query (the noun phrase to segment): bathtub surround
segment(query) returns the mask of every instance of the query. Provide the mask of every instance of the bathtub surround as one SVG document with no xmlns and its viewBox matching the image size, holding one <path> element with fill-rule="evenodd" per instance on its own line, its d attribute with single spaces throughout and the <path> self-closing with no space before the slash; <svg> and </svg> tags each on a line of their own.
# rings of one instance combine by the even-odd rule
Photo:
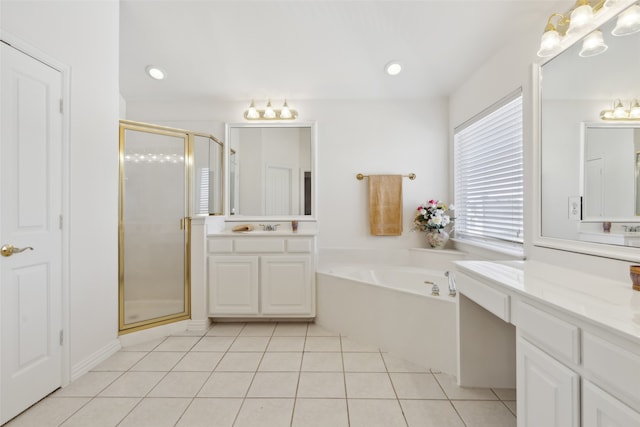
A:
<svg viewBox="0 0 640 427">
<path fill-rule="evenodd" d="M 321 266 L 316 274 L 318 302 L 316 322 L 320 325 L 391 352 L 425 369 L 432 369 L 452 374 L 457 372 L 456 344 L 456 298 L 448 296 L 444 291 L 449 286 L 445 271 L 453 268 L 453 261 L 463 259 L 465 255 L 457 251 L 417 249 L 404 252 L 404 257 L 394 258 L 381 253 L 351 250 L 324 251 L 321 257 Z M 432 283 L 436 283 L 443 292 L 437 297 L 431 295 Z"/>
</svg>

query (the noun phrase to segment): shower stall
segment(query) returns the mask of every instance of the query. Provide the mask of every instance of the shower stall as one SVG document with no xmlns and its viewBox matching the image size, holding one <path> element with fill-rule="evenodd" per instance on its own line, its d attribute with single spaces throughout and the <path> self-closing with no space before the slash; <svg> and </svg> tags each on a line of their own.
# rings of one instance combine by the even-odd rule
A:
<svg viewBox="0 0 640 427">
<path fill-rule="evenodd" d="M 119 155 L 120 170 L 119 215 L 119 333 L 122 334 L 190 318 L 190 258 L 189 249 L 191 216 L 220 213 L 222 205 L 222 144 L 212 136 L 178 129 L 121 120 Z"/>
</svg>

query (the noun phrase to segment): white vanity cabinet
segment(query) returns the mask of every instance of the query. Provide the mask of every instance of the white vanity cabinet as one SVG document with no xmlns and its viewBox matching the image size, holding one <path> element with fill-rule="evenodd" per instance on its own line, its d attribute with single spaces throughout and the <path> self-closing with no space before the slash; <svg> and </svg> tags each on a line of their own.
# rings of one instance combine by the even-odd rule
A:
<svg viewBox="0 0 640 427">
<path fill-rule="evenodd" d="M 315 237 L 311 235 L 252 235 L 248 233 L 236 236 L 225 234 L 208 236 L 208 312 L 210 317 L 277 318 L 310 318 L 315 316 L 315 298 L 314 259 Z"/>
<path fill-rule="evenodd" d="M 557 271 L 553 280 L 546 281 L 540 271 L 547 269 L 545 265 L 532 267 L 528 276 L 526 269 L 517 269 L 491 262 L 457 261 L 460 274 L 459 322 L 473 325 L 476 321 L 470 308 L 460 303 L 468 298 L 506 323 L 515 325 L 516 358 L 517 427 L 640 427 L 640 329 L 636 325 L 636 313 L 640 311 L 637 295 L 629 288 L 621 288 L 614 284 L 602 283 L 602 279 L 577 276 L 570 272 Z M 485 363 L 472 363 L 460 353 L 459 380 L 463 385 L 469 377 L 473 381 L 484 368 Z M 501 308 L 506 298 L 510 303 L 510 316 L 504 316 Z M 493 376 L 509 377 L 509 369 L 494 373 Z M 469 330 L 469 326 L 459 323 L 459 331 Z M 483 386 L 475 380 L 473 386 Z M 503 350 L 494 355 L 500 358 Z"/>
</svg>

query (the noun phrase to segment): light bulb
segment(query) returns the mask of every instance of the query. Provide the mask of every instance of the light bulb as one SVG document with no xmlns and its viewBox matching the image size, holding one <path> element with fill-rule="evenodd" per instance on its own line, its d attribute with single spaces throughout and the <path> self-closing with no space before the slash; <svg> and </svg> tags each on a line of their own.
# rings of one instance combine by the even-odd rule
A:
<svg viewBox="0 0 640 427">
<path fill-rule="evenodd" d="M 263 115 L 264 118 L 268 119 L 272 119 L 276 117 L 275 111 L 274 111 L 272 107 L 269 99 L 267 106 Z"/>
<path fill-rule="evenodd" d="M 627 116 L 627 113 L 624 108 L 621 101 L 619 99 L 615 101 L 613 111 L 613 117 L 616 118 L 623 118 Z"/>
<path fill-rule="evenodd" d="M 541 39 L 540 48 L 537 54 L 540 57 L 546 57 L 554 55 L 560 51 L 561 38 L 558 32 L 555 29 L 544 32 Z"/>
<path fill-rule="evenodd" d="M 640 104 L 638 100 L 639 99 L 634 99 L 631 104 L 630 106 L 629 115 L 630 118 L 640 118 Z"/>
<path fill-rule="evenodd" d="M 589 5 L 587 0 L 577 2 L 580 4 L 571 14 L 570 17 L 570 21 L 569 28 L 566 33 L 571 33 L 582 29 L 589 25 L 593 19 L 593 10 L 590 4 Z"/>
<path fill-rule="evenodd" d="M 245 117 L 248 119 L 257 119 L 259 118 L 259 114 L 257 110 L 255 108 L 253 100 L 252 99 L 250 106 L 247 111 L 246 110 Z"/>
<path fill-rule="evenodd" d="M 292 116 L 291 112 L 289 108 L 286 99 L 280 113 L 280 118 L 285 119 L 290 119 Z"/>
<path fill-rule="evenodd" d="M 606 51 L 608 47 L 604 42 L 603 36 L 601 30 L 596 30 L 588 35 L 584 40 L 582 49 L 579 54 L 582 57 L 588 57 L 597 55 L 602 53 Z"/>
<path fill-rule="evenodd" d="M 640 6 L 636 4 L 630 7 L 619 15 L 617 20 L 616 27 L 612 31 L 612 35 L 617 36 L 623 36 L 633 34 L 640 31 Z"/>
</svg>

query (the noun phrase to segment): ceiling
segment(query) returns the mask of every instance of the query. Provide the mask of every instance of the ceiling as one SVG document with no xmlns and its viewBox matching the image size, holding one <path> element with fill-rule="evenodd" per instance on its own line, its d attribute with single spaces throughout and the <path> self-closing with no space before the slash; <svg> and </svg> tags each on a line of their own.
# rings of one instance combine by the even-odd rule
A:
<svg viewBox="0 0 640 427">
<path fill-rule="evenodd" d="M 417 99 L 447 96 L 490 56 L 516 36 L 542 30 L 551 11 L 565 11 L 574 2 L 543 0 L 475 0 L 351 1 L 187 0 L 120 0 L 120 87 L 125 100 L 220 100 L 224 101 L 282 99 L 296 100 L 311 99 Z M 168 77 L 162 81 L 151 80 L 145 73 L 145 67 L 151 64 L 164 68 Z M 404 66 L 401 74 L 393 77 L 384 74 L 384 65 L 391 60 L 398 60 Z"/>
</svg>

